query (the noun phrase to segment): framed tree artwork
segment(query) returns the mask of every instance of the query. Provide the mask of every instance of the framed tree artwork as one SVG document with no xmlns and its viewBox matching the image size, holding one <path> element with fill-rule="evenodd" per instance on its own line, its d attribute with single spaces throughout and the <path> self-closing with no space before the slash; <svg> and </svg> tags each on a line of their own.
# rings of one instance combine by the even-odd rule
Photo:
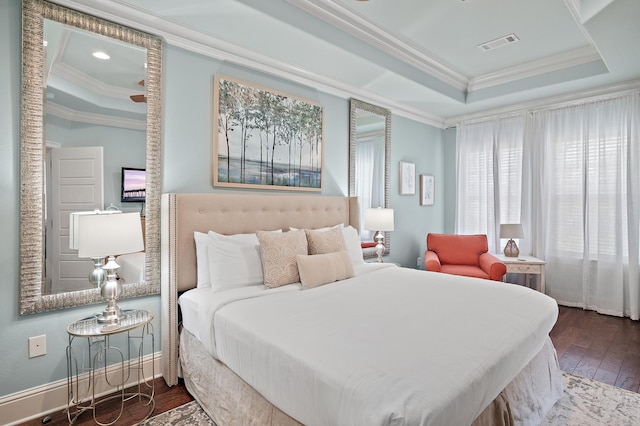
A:
<svg viewBox="0 0 640 426">
<path fill-rule="evenodd" d="M 214 108 L 213 186 L 289 190 L 321 191 L 323 179 L 323 136 L 324 110 L 321 105 L 285 94 L 273 91 L 219 75 L 215 82 Z"/>
</svg>

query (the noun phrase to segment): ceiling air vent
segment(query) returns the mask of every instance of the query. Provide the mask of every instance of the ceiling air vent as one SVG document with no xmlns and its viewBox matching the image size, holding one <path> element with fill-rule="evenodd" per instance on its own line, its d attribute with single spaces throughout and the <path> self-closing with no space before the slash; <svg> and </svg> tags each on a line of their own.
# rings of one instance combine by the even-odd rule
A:
<svg viewBox="0 0 640 426">
<path fill-rule="evenodd" d="M 477 46 L 483 51 L 487 51 L 509 44 L 519 41 L 519 39 L 514 33 L 507 35 L 491 41 L 483 43 Z"/>
</svg>

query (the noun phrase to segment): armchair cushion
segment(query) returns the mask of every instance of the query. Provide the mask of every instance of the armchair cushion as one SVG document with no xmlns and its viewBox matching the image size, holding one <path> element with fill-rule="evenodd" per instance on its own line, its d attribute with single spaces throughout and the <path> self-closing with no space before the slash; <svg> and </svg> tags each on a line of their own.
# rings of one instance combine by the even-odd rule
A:
<svg viewBox="0 0 640 426">
<path fill-rule="evenodd" d="M 425 269 L 430 271 L 439 272 L 441 271 L 441 264 L 437 254 L 433 251 L 427 250 L 425 256 Z"/>
<path fill-rule="evenodd" d="M 429 234 L 427 236 L 427 250 L 425 254 L 425 269 L 430 271 L 475 277 L 500 281 L 506 272 L 506 265 L 488 252 L 488 244 L 486 235 L 482 234 L 473 235 Z"/>
</svg>

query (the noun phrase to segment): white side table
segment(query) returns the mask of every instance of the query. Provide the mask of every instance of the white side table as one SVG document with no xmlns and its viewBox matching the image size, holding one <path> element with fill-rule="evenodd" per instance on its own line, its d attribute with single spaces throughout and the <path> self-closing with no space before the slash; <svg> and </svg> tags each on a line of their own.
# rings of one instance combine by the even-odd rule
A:
<svg viewBox="0 0 640 426">
<path fill-rule="evenodd" d="M 153 364 L 154 333 L 151 321 L 154 317 L 151 312 L 144 310 L 123 310 L 125 317 L 116 325 L 98 323 L 96 315 L 73 322 L 67 328 L 69 339 L 67 350 L 68 419 L 70 424 L 74 424 L 79 415 L 88 410 L 92 411 L 95 423 L 103 426 L 115 424 L 122 415 L 125 402 L 135 398 L 142 404 L 148 407 L 144 420 L 151 415 L 155 407 L 154 396 L 155 384 L 153 380 L 155 374 Z M 102 403 L 114 399 L 120 400 L 120 408 L 114 419 L 104 423 L 98 420 L 96 407 Z M 145 380 L 143 357 L 145 345 L 150 345 L 152 357 L 151 383 Z M 137 375 L 137 392 L 124 392 L 133 369 Z M 115 395 L 104 399 L 98 399 L 97 390 L 104 387 L 116 391 Z M 118 340 L 117 344 L 111 344 L 114 339 Z"/>
<path fill-rule="evenodd" d="M 534 257 L 521 255 L 517 257 L 508 257 L 503 254 L 492 254 L 496 257 L 504 263 L 505 263 L 507 269 L 507 273 L 518 273 L 530 275 L 540 275 L 540 286 L 539 291 L 545 294 L 545 261 Z"/>
</svg>

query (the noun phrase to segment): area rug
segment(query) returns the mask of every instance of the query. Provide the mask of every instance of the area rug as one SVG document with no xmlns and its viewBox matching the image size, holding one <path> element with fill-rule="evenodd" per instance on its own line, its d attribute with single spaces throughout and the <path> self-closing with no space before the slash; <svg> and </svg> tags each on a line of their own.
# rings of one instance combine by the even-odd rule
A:
<svg viewBox="0 0 640 426">
<path fill-rule="evenodd" d="M 640 426 L 640 394 L 628 391 L 567 373 L 562 373 L 565 387 L 563 396 L 554 406 L 541 424 L 545 426 L 594 426 L 598 425 L 617 426 Z M 215 424 L 195 401 L 186 404 L 147 420 L 140 424 L 146 426 L 215 426 Z"/>
</svg>

